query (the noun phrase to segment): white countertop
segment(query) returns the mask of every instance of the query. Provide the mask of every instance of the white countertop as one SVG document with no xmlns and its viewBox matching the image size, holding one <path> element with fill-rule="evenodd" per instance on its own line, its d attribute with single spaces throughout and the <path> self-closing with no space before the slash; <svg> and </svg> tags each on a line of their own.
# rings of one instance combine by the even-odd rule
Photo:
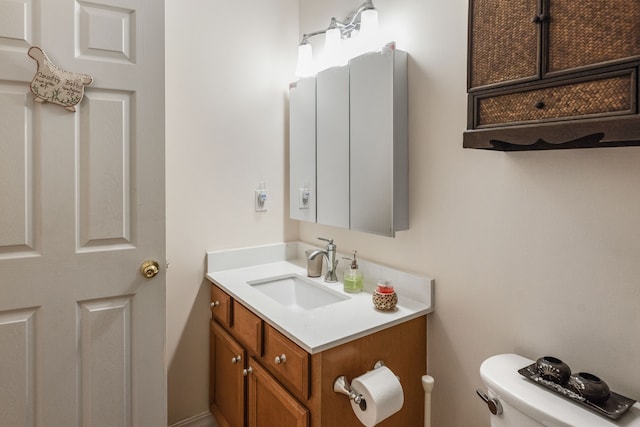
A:
<svg viewBox="0 0 640 427">
<path fill-rule="evenodd" d="M 296 255 L 311 246 L 295 242 L 241 250 L 213 252 L 208 253 L 208 269 L 207 278 L 268 323 L 311 354 L 317 353 L 392 326 L 421 316 L 433 311 L 432 294 L 433 281 L 428 278 L 422 278 L 370 263 L 366 263 L 369 271 L 374 271 L 378 274 L 386 274 L 385 281 L 391 276 L 409 278 L 403 282 L 411 282 L 411 278 L 420 279 L 420 284 L 392 282 L 398 294 L 398 303 L 394 311 L 379 311 L 373 307 L 371 290 L 358 293 L 344 293 L 341 281 L 337 283 L 325 283 L 322 277 L 308 279 L 349 297 L 346 300 L 309 310 L 299 311 L 290 310 L 248 284 L 249 281 L 290 274 L 296 274 L 306 277 L 306 268 L 305 259 Z M 365 273 L 365 287 L 371 289 L 376 279 L 371 277 L 367 282 Z M 423 287 L 424 297 L 414 298 L 417 294 L 415 287 Z M 278 253 L 287 254 L 283 256 L 274 255 L 273 249 Z M 252 259 L 245 263 L 244 259 Z M 258 256 L 270 252 L 265 256 Z"/>
</svg>

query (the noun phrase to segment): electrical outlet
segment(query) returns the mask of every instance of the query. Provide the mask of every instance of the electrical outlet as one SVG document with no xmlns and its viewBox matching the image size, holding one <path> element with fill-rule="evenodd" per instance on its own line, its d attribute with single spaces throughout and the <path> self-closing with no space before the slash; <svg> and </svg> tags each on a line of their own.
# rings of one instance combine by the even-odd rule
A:
<svg viewBox="0 0 640 427">
<path fill-rule="evenodd" d="M 299 201 L 298 205 L 299 209 L 309 209 L 310 195 L 310 190 L 307 188 L 300 188 L 299 190 L 298 197 L 298 201 Z"/>
<path fill-rule="evenodd" d="M 258 212 L 263 212 L 267 211 L 267 205 L 266 207 L 267 197 L 267 193 L 265 188 L 260 188 L 255 190 L 255 211 Z"/>
</svg>

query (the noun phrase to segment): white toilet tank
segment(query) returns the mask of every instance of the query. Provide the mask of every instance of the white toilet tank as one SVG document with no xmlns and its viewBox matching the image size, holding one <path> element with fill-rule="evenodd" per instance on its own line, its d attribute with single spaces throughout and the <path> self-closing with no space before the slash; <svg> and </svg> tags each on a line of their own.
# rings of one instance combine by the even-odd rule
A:
<svg viewBox="0 0 640 427">
<path fill-rule="evenodd" d="M 491 415 L 491 427 L 640 427 L 640 404 L 636 403 L 630 408 L 617 420 L 610 419 L 540 386 L 527 379 L 518 373 L 518 369 L 531 365 L 534 361 L 515 354 L 504 354 L 491 357 L 483 362 L 480 368 L 480 373 L 483 381 L 488 389 L 488 397 L 497 400 L 502 408 L 502 413 L 498 415 Z"/>
</svg>

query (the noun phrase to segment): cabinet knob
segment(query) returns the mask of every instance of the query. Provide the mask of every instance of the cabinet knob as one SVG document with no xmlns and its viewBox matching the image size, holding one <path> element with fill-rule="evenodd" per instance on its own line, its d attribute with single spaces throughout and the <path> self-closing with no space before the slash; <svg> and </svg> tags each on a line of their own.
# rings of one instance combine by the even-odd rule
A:
<svg viewBox="0 0 640 427">
<path fill-rule="evenodd" d="M 253 372 L 251 371 L 253 371 L 251 367 L 249 367 L 245 369 L 244 368 L 242 372 L 243 376 L 247 376 Z"/>
<path fill-rule="evenodd" d="M 211 308 L 214 308 L 220 305 L 220 302 L 218 301 L 213 301 L 215 302 L 211 302 Z"/>
<path fill-rule="evenodd" d="M 239 356 L 232 357 L 231 362 L 233 364 L 235 364 L 242 360 L 242 359 L 241 355 L 237 355 Z"/>
<path fill-rule="evenodd" d="M 545 103 L 542 101 L 538 101 L 537 103 L 536 101 L 535 108 L 539 109 L 543 109 L 545 107 Z"/>
<path fill-rule="evenodd" d="M 276 364 L 281 364 L 286 362 L 286 356 L 287 355 L 283 354 L 279 356 L 276 356 L 274 360 Z"/>
</svg>

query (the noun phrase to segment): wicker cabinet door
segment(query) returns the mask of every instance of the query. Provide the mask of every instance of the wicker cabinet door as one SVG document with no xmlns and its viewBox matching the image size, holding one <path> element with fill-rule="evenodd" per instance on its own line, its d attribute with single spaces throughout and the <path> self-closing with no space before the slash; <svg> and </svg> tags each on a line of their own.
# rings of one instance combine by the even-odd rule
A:
<svg viewBox="0 0 640 427">
<path fill-rule="evenodd" d="M 469 65 L 469 80 L 468 85 L 470 89 L 502 83 L 525 80 L 531 80 L 539 77 L 539 57 L 540 24 L 535 18 L 538 14 L 538 0 L 521 0 L 515 1 L 493 0 L 470 0 Z"/>
<path fill-rule="evenodd" d="M 548 39 L 546 72 L 551 73 L 619 60 L 640 57 L 640 1 L 636 0 L 548 0 Z"/>
</svg>

